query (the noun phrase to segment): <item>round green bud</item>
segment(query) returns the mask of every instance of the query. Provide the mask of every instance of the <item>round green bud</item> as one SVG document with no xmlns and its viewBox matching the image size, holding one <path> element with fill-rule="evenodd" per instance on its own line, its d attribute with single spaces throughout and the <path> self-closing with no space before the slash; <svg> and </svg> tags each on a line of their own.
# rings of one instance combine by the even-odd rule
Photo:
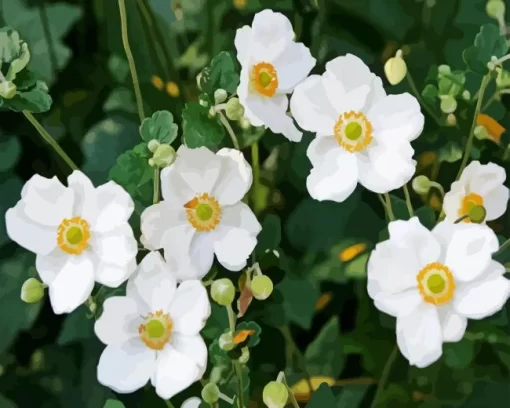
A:
<svg viewBox="0 0 510 408">
<path fill-rule="evenodd" d="M 216 111 L 214 107 L 211 107 L 208 112 L 208 116 L 210 120 L 211 119 L 215 117 L 217 112 Z"/>
<path fill-rule="evenodd" d="M 287 387 L 283 383 L 275 381 L 271 381 L 264 387 L 263 392 L 263 401 L 265 405 L 269 408 L 283 408 L 287 403 L 289 395 Z"/>
<path fill-rule="evenodd" d="M 248 347 L 244 347 L 243 346 L 241 355 L 238 360 L 238 361 L 243 364 L 247 364 L 249 360 L 250 356 L 250 352 Z"/>
<path fill-rule="evenodd" d="M 440 107 L 443 113 L 454 113 L 457 108 L 457 102 L 455 98 L 453 96 L 449 95 L 444 95 L 446 96 L 441 96 L 441 100 Z"/>
<path fill-rule="evenodd" d="M 39 302 L 43 298 L 44 294 L 44 290 L 45 286 L 37 279 L 33 278 L 29 278 L 23 283 L 21 290 L 21 298 L 23 302 L 30 303 L 34 303 Z"/>
<path fill-rule="evenodd" d="M 469 215 L 468 215 L 471 222 L 474 223 L 480 224 L 484 222 L 486 217 L 486 210 L 483 206 L 479 205 L 474 205 L 469 211 Z"/>
<path fill-rule="evenodd" d="M 225 351 L 230 351 L 235 348 L 235 344 L 233 339 L 233 335 L 229 332 L 226 332 L 221 335 L 218 340 L 220 348 Z"/>
<path fill-rule="evenodd" d="M 226 106 L 225 111 L 227 117 L 231 120 L 236 121 L 241 119 L 244 115 L 244 108 L 240 103 L 238 98 L 232 98 L 227 102 Z"/>
<path fill-rule="evenodd" d="M 457 120 L 455 114 L 451 113 L 447 115 L 446 122 L 447 125 L 452 127 L 456 125 L 457 124 Z"/>
<path fill-rule="evenodd" d="M 438 66 L 438 73 L 440 77 L 443 75 L 447 75 L 451 74 L 451 69 L 449 65 L 443 64 Z"/>
<path fill-rule="evenodd" d="M 268 298 L 271 294 L 273 290 L 273 282 L 268 276 L 264 275 L 258 275 L 253 278 L 251 282 L 251 290 L 254 296 L 258 300 L 264 300 Z"/>
<path fill-rule="evenodd" d="M 148 162 L 149 166 L 153 167 L 157 166 L 156 165 L 153 159 L 152 158 L 148 160 Z"/>
<path fill-rule="evenodd" d="M 222 278 L 214 281 L 211 287 L 211 296 L 214 301 L 223 306 L 231 305 L 235 297 L 235 288 L 231 280 L 226 278 Z"/>
<path fill-rule="evenodd" d="M 150 152 L 155 153 L 157 149 L 160 145 L 160 142 L 157 140 L 154 139 L 149 141 L 147 146 Z"/>
<path fill-rule="evenodd" d="M 173 163 L 176 158 L 176 154 L 175 149 L 171 146 L 167 144 L 160 144 L 156 149 L 152 158 L 154 165 L 161 168 L 166 167 Z"/>
<path fill-rule="evenodd" d="M 414 191 L 418 194 L 423 195 L 427 194 L 430 190 L 431 186 L 431 182 L 429 178 L 427 176 L 423 175 L 419 175 L 414 178 L 412 182 L 412 187 Z"/>
<path fill-rule="evenodd" d="M 402 55 L 400 49 L 396 56 L 387 60 L 384 66 L 384 71 L 386 76 L 388 80 L 391 85 L 396 85 L 400 83 L 405 77 L 407 73 L 407 66 L 404 60 L 401 55 Z"/>
<path fill-rule="evenodd" d="M 466 101 L 469 101 L 471 98 L 471 94 L 468 90 L 464 90 L 462 94 L 462 98 Z"/>
<path fill-rule="evenodd" d="M 239 124 L 242 129 L 246 130 L 250 129 L 251 125 L 250 121 L 246 118 L 245 119 L 244 117 L 239 120 Z"/>
<path fill-rule="evenodd" d="M 504 19 L 505 11 L 505 4 L 503 0 L 489 0 L 486 5 L 486 11 L 487 15 L 497 20 Z"/>
<path fill-rule="evenodd" d="M 217 89 L 214 93 L 214 99 L 216 104 L 219 104 L 224 102 L 227 100 L 228 94 L 226 90 L 219 88 L 221 89 Z"/>
<path fill-rule="evenodd" d="M 481 125 L 477 125 L 479 126 L 476 126 L 474 132 L 474 136 L 479 140 L 485 140 L 489 138 L 489 135 L 487 130 L 485 126 Z"/>
<path fill-rule="evenodd" d="M 5 82 L 0 82 L 0 97 L 4 98 L 5 99 L 11 99 L 15 96 L 17 92 L 17 88 L 15 84 L 13 82 L 9 81 L 3 81 Z"/>
<path fill-rule="evenodd" d="M 207 383 L 203 388 L 201 392 L 201 396 L 203 400 L 207 403 L 211 405 L 215 404 L 218 400 L 220 391 L 217 385 L 213 383 Z"/>
<path fill-rule="evenodd" d="M 509 72 L 505 70 L 500 67 L 496 67 L 497 76 L 496 79 L 496 83 L 498 88 L 506 88 L 510 87 L 510 72 Z"/>
</svg>

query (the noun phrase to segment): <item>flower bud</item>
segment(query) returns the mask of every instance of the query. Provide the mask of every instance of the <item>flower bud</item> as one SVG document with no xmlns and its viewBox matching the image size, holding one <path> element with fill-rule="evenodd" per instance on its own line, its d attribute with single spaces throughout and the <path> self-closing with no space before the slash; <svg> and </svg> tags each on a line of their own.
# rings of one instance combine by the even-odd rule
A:
<svg viewBox="0 0 510 408">
<path fill-rule="evenodd" d="M 427 194 L 430 190 L 431 186 L 431 182 L 429 178 L 427 176 L 423 175 L 418 175 L 420 176 L 415 177 L 412 182 L 412 187 L 414 191 L 418 194 L 423 195 Z"/>
<path fill-rule="evenodd" d="M 219 88 L 221 89 L 217 89 L 214 93 L 214 99 L 216 104 L 218 104 L 222 103 L 227 100 L 228 95 L 226 90 Z"/>
<path fill-rule="evenodd" d="M 451 74 L 451 69 L 449 65 L 443 64 L 438 66 L 438 76 L 440 79 L 443 75 L 447 75 Z"/>
<path fill-rule="evenodd" d="M 498 88 L 506 88 L 510 87 L 510 72 L 507 71 L 500 67 L 496 68 L 497 75 L 496 80 L 496 84 Z"/>
<path fill-rule="evenodd" d="M 396 85 L 400 83 L 405 77 L 407 73 L 407 65 L 402 57 L 402 53 L 400 49 L 396 54 L 396 56 L 387 60 L 384 66 L 384 70 L 387 78 L 391 85 Z"/>
<path fill-rule="evenodd" d="M 218 340 L 220 348 L 225 351 L 231 351 L 235 346 L 233 336 L 230 332 L 226 332 L 221 335 Z"/>
<path fill-rule="evenodd" d="M 471 94 L 468 90 L 464 90 L 462 94 L 462 98 L 466 101 L 469 101 L 471 98 Z"/>
<path fill-rule="evenodd" d="M 504 20 L 505 12 L 505 4 L 503 0 L 489 0 L 486 5 L 486 11 L 487 15 L 495 19 L 500 20 L 500 19 Z"/>
<path fill-rule="evenodd" d="M 232 98 L 227 102 L 226 106 L 225 111 L 227 117 L 231 120 L 236 121 L 241 119 L 244 115 L 244 108 L 240 103 L 238 98 Z"/>
<path fill-rule="evenodd" d="M 477 127 L 476 125 L 474 132 L 474 136 L 479 140 L 485 140 L 489 138 L 489 135 L 486 127 L 482 125 L 478 125 Z"/>
<path fill-rule="evenodd" d="M 155 153 L 157 149 L 160 145 L 160 143 L 159 141 L 154 139 L 149 141 L 147 146 L 150 152 Z"/>
<path fill-rule="evenodd" d="M 176 158 L 176 153 L 173 147 L 167 144 L 160 144 L 156 149 L 152 158 L 154 165 L 161 168 L 166 167 L 173 163 Z"/>
<path fill-rule="evenodd" d="M 4 98 L 5 99 L 11 99 L 16 95 L 17 91 L 16 85 L 13 82 L 9 81 L 3 81 L 5 82 L 0 82 L 0 97 Z"/>
<path fill-rule="evenodd" d="M 203 400 L 211 406 L 217 402 L 219 398 L 219 389 L 217 385 L 213 383 L 207 383 L 203 388 L 201 392 L 201 396 Z"/>
<path fill-rule="evenodd" d="M 486 210 L 483 206 L 479 205 L 474 205 L 469 211 L 469 219 L 474 223 L 480 224 L 484 222 L 486 217 Z"/>
<path fill-rule="evenodd" d="M 455 114 L 451 113 L 447 115 L 446 121 L 447 125 L 452 127 L 456 125 L 457 124 L 457 120 Z"/>
<path fill-rule="evenodd" d="M 250 352 L 248 347 L 243 347 L 242 349 L 242 353 L 238 360 L 240 363 L 244 364 L 248 363 L 250 355 Z"/>
<path fill-rule="evenodd" d="M 250 122 L 247 118 L 244 117 L 239 120 L 239 124 L 242 129 L 247 130 L 251 127 L 251 123 Z"/>
<path fill-rule="evenodd" d="M 441 96 L 441 100 L 440 107 L 443 113 L 454 113 L 457 108 L 457 102 L 455 98 L 453 96 L 449 95 L 444 95 L 446 96 Z"/>
<path fill-rule="evenodd" d="M 29 278 L 23 283 L 21 290 L 21 298 L 23 302 L 30 303 L 34 303 L 39 302 L 43 298 L 44 294 L 44 290 L 45 286 L 37 279 L 33 278 Z"/>
<path fill-rule="evenodd" d="M 271 381 L 264 387 L 263 394 L 263 401 L 265 405 L 269 408 L 283 408 L 287 403 L 289 395 L 287 387 L 283 383 L 275 381 Z"/>
<path fill-rule="evenodd" d="M 273 282 L 268 276 L 264 275 L 258 275 L 253 278 L 251 282 L 251 286 L 250 287 L 254 297 L 258 300 L 264 300 L 268 298 L 271 294 L 273 290 Z"/>
<path fill-rule="evenodd" d="M 231 280 L 226 278 L 222 278 L 214 281 L 211 287 L 211 295 L 212 299 L 222 306 L 226 306 L 231 305 L 234 299 L 235 295 L 235 288 Z"/>
</svg>

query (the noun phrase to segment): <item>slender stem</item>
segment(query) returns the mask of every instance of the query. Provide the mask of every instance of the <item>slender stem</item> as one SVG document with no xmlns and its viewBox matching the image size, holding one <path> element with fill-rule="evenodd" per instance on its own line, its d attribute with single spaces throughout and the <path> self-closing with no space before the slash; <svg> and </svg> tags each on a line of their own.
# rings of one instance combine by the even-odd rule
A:
<svg viewBox="0 0 510 408">
<path fill-rule="evenodd" d="M 236 325 L 236 318 L 233 309 L 231 305 L 228 305 L 224 307 L 226 307 L 228 315 L 229 327 L 230 330 L 232 334 L 234 333 Z"/>
<path fill-rule="evenodd" d="M 235 149 L 240 150 L 240 146 L 238 141 L 232 128 L 229 122 L 225 116 L 222 112 L 217 112 L 220 118 L 220 120 L 226 129 L 228 133 L 232 140 L 233 145 Z"/>
<path fill-rule="evenodd" d="M 296 399 L 294 394 L 288 384 L 284 373 L 282 371 L 283 377 L 282 375 L 282 380 L 288 391 L 289 396 L 292 404 L 294 408 L 300 408 L 298 403 Z M 314 391 L 312 390 L 309 392 L 311 393 Z"/>
<path fill-rule="evenodd" d="M 385 200 L 386 205 L 386 209 L 389 221 L 393 221 L 396 219 L 392 208 L 391 199 L 389 194 L 388 193 L 384 193 L 383 195 Z"/>
<path fill-rule="evenodd" d="M 175 408 L 171 401 L 169 400 L 164 400 L 168 408 Z"/>
<path fill-rule="evenodd" d="M 443 198 L 445 194 L 445 193 L 444 189 L 442 185 L 434 181 L 431 181 L 430 184 L 430 186 L 436 188 L 441 194 Z"/>
<path fill-rule="evenodd" d="M 403 187 L 407 207 L 409 214 L 410 217 L 414 217 L 414 211 L 412 205 L 409 191 L 406 184 Z"/>
<path fill-rule="evenodd" d="M 51 65 L 52 72 L 56 72 L 58 69 L 58 63 L 55 50 L 54 44 L 52 38 L 51 30 L 48 17 L 46 8 L 44 4 L 41 4 L 39 8 L 40 17 L 41 21 L 46 42 L 47 42 L 50 62 L 50 67 Z"/>
<path fill-rule="evenodd" d="M 233 404 L 234 400 L 226 395 L 220 392 L 219 394 L 219 398 L 228 403 L 231 405 Z M 227 381 L 226 383 L 228 383 Z"/>
<path fill-rule="evenodd" d="M 481 112 L 483 112 L 487 110 L 493 102 L 494 102 L 498 99 L 499 93 L 497 92 L 495 92 L 487 101 L 483 107 L 481 108 Z"/>
<path fill-rule="evenodd" d="M 153 198 L 153 203 L 156 204 L 159 202 L 160 196 L 160 171 L 158 167 L 155 167 L 154 172 L 154 179 L 153 183 L 154 187 Z"/>
<path fill-rule="evenodd" d="M 390 354 L 386 363 L 383 369 L 379 383 L 373 400 L 370 408 L 374 408 L 378 406 L 379 403 L 378 400 L 380 397 L 387 381 L 392 367 L 398 355 L 398 348 L 399 347 L 395 346 Z"/>
<path fill-rule="evenodd" d="M 42 137 L 55 151 L 69 167 L 73 170 L 78 170 L 78 167 L 65 152 L 59 145 L 55 139 L 51 136 L 30 112 L 24 110 L 23 113 L 25 117 L 29 120 Z"/>
<path fill-rule="evenodd" d="M 236 360 L 237 361 L 233 361 L 234 370 L 236 374 L 237 380 L 237 404 L 239 408 L 244 408 L 244 404 L 243 400 L 244 398 L 243 393 L 244 390 L 242 374 L 242 367 L 240 362 Z"/>
<path fill-rule="evenodd" d="M 510 59 L 510 54 L 508 54 L 495 61 L 496 66 L 497 65 L 501 65 L 504 62 Z"/>
<path fill-rule="evenodd" d="M 255 214 L 259 214 L 258 196 L 260 189 L 260 167 L 259 150 L 259 146 L 257 141 L 251 145 L 251 149 L 253 176 L 252 199 L 252 203 Z"/>
<path fill-rule="evenodd" d="M 121 24 L 121 31 L 123 46 L 127 57 L 130 70 L 137 104 L 138 113 L 141 123 L 145 117 L 143 106 L 143 101 L 135 63 L 133 55 L 130 47 L 128 33 L 127 17 L 126 13 L 125 0 L 118 0 L 120 14 Z"/>
<path fill-rule="evenodd" d="M 456 179 L 458 181 L 469 159 L 473 143 L 474 136 L 474 132 L 477 125 L 477 117 L 480 112 L 481 106 L 483 101 L 483 97 L 487 86 L 490 80 L 490 72 L 484 76 L 479 91 L 479 95 L 476 106 L 471 128 L 466 145 L 461 165 L 457 174 Z"/>
<path fill-rule="evenodd" d="M 454 224 L 457 224 L 461 222 L 470 216 L 468 215 L 464 215 L 460 217 L 454 221 Z"/>
<path fill-rule="evenodd" d="M 427 112 L 435 121 L 439 126 L 441 126 L 441 122 L 440 118 L 436 115 L 427 103 L 423 100 L 409 71 L 409 69 L 406 75 L 407 80 L 412 91 L 415 95 L 421 105 Z"/>
<path fill-rule="evenodd" d="M 494 256 L 502 252 L 510 246 L 510 239 L 507 239 L 499 248 L 493 255 Z"/>
<path fill-rule="evenodd" d="M 314 390 L 311 380 L 311 376 L 309 372 L 308 372 L 306 360 L 304 356 L 299 349 L 294 340 L 290 331 L 290 328 L 286 325 L 279 328 L 287 344 L 287 347 L 291 350 L 290 355 L 296 355 L 302 372 L 304 375 L 311 394 Z"/>
</svg>

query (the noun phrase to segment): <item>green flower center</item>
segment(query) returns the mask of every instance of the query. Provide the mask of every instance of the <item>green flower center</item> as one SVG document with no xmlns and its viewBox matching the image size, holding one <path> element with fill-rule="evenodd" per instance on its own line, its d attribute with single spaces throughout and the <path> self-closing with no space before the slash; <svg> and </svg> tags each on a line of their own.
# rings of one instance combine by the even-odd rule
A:
<svg viewBox="0 0 510 408">
<path fill-rule="evenodd" d="M 429 291 L 435 294 L 439 294 L 443 292 L 445 290 L 446 284 L 445 279 L 439 274 L 433 274 L 428 278 L 427 283 L 427 287 Z"/>
<path fill-rule="evenodd" d="M 360 124 L 356 122 L 350 122 L 345 128 L 345 135 L 348 139 L 352 141 L 356 141 L 362 134 L 362 128 Z"/>
<path fill-rule="evenodd" d="M 82 242 L 83 238 L 83 232 L 81 228 L 77 226 L 72 226 L 67 230 L 66 235 L 66 239 L 68 243 L 72 245 L 76 245 Z"/>
<path fill-rule="evenodd" d="M 213 214 L 213 210 L 211 206 L 205 203 L 201 203 L 197 205 L 196 212 L 197 217 L 202 221 L 207 221 L 211 218 Z"/>
<path fill-rule="evenodd" d="M 146 324 L 146 331 L 150 339 L 151 338 L 158 338 L 162 337 L 165 332 L 165 328 L 163 324 L 160 320 L 155 319 L 150 321 Z"/>
<path fill-rule="evenodd" d="M 265 87 L 269 86 L 273 78 L 272 79 L 272 75 L 265 71 L 261 71 L 259 75 L 259 83 L 264 87 Z"/>
</svg>

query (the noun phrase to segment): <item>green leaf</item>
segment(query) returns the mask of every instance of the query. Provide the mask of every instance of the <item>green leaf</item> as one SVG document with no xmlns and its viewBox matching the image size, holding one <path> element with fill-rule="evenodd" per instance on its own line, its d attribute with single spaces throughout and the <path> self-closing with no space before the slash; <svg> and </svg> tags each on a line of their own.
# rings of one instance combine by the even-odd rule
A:
<svg viewBox="0 0 510 408">
<path fill-rule="evenodd" d="M 439 92 L 436 86 L 431 84 L 427 84 L 423 90 L 422 95 L 424 99 L 429 105 L 434 106 L 435 106 L 436 103 L 438 98 Z"/>
<path fill-rule="evenodd" d="M 226 310 L 224 307 L 220 306 L 214 302 L 211 302 L 211 314 L 207 321 L 203 330 L 202 331 L 203 336 L 209 339 L 213 339 L 218 338 L 222 334 L 229 328 L 228 315 Z"/>
<path fill-rule="evenodd" d="M 219 343 L 217 338 L 209 346 L 209 358 L 211 362 L 214 366 L 228 366 L 231 364 L 231 360 L 228 356 L 226 352 L 220 348 Z"/>
<path fill-rule="evenodd" d="M 178 131 L 178 127 L 174 122 L 173 115 L 167 111 L 157 111 L 149 118 L 144 119 L 140 127 L 140 133 L 144 141 L 148 142 L 155 139 L 161 143 L 170 144 L 174 141 L 177 136 Z"/>
<path fill-rule="evenodd" d="M 370 255 L 368 252 L 357 257 L 348 263 L 347 264 L 344 271 L 346 277 L 360 279 L 366 278 L 367 274 L 367 268 L 368 260 Z"/>
<path fill-rule="evenodd" d="M 5 214 L 7 210 L 15 205 L 20 198 L 20 194 L 23 186 L 22 180 L 16 176 L 12 176 L 8 178 L 0 181 L 0 196 L 2 199 L 0 202 L 0 213 Z M 0 219 L 0 247 L 11 241 L 7 234 L 5 216 L 1 216 Z"/>
<path fill-rule="evenodd" d="M 315 312 L 315 305 L 320 295 L 320 291 L 315 284 L 303 278 L 297 278 L 287 274 L 283 280 L 277 285 L 277 289 L 282 295 L 284 300 L 283 305 L 286 314 L 290 320 L 306 330 L 310 328 L 312 319 Z"/>
<path fill-rule="evenodd" d="M 262 230 L 258 236 L 258 242 L 255 251 L 257 257 L 261 257 L 268 251 L 278 249 L 281 239 L 281 220 L 277 215 L 273 214 L 267 214 L 262 223 Z"/>
<path fill-rule="evenodd" d="M 428 206 L 423 206 L 415 211 L 415 214 L 419 219 L 422 225 L 426 227 L 431 230 L 435 225 L 436 223 L 436 214 L 434 210 L 430 207 Z"/>
<path fill-rule="evenodd" d="M 443 352 L 445 360 L 446 365 L 452 368 L 457 369 L 463 369 L 471 365 L 474 357 L 474 342 L 465 338 L 460 341 L 455 343 L 445 343 L 443 346 Z"/>
<path fill-rule="evenodd" d="M 9 27 L 0 28 L 0 66 L 3 64 L 8 64 L 9 68 L 4 78 L 8 81 L 13 81 L 18 73 L 24 69 L 30 60 L 30 53 L 27 44 L 20 39 L 18 32 Z"/>
<path fill-rule="evenodd" d="M 17 405 L 12 401 L 1 394 L 0 395 L 0 406 L 3 408 L 17 408 Z"/>
<path fill-rule="evenodd" d="M 130 89 L 122 87 L 118 87 L 112 91 L 103 105 L 103 109 L 105 113 L 116 112 L 125 112 L 131 114 L 137 114 L 137 108 L 134 94 Z"/>
<path fill-rule="evenodd" d="M 260 341 L 260 335 L 262 330 L 260 326 L 256 323 L 252 321 L 244 321 L 237 325 L 236 329 L 236 333 L 245 330 L 252 330 L 256 332 L 248 337 L 247 341 L 239 345 L 240 346 L 255 347 Z"/>
<path fill-rule="evenodd" d="M 183 134 L 184 142 L 188 147 L 193 148 L 204 146 L 213 149 L 217 149 L 225 135 L 225 131 L 222 125 L 216 117 L 209 117 L 209 110 L 201 105 L 197 102 L 188 102 L 182 113 L 183 121 Z"/>
<path fill-rule="evenodd" d="M 457 142 L 450 141 L 444 146 L 439 149 L 437 156 L 439 162 L 443 162 L 454 163 L 462 158 L 463 152 L 461 148 Z"/>
<path fill-rule="evenodd" d="M 344 365 L 344 359 L 343 348 L 340 336 L 340 328 L 338 318 L 334 315 L 323 327 L 315 339 L 306 349 L 305 356 L 309 373 L 313 376 L 325 376 L 334 378 L 338 377 L 342 370 Z"/>
<path fill-rule="evenodd" d="M 83 305 L 67 316 L 65 320 L 59 336 L 56 343 L 63 346 L 79 341 L 85 340 L 94 337 L 94 320 L 90 318 L 88 308 Z"/>
<path fill-rule="evenodd" d="M 200 85 L 201 89 L 212 97 L 216 89 L 223 89 L 232 94 L 235 92 L 239 83 L 239 75 L 235 59 L 229 52 L 223 51 L 214 57 L 209 65 L 203 69 L 200 79 Z"/>
<path fill-rule="evenodd" d="M 504 36 L 500 34 L 500 31 L 498 26 L 494 24 L 486 24 L 481 27 L 480 32 L 475 36 L 474 45 L 466 49 L 463 54 L 463 58 L 469 69 L 484 76 L 488 71 L 487 63 L 491 61 L 492 55 L 499 59 L 506 54 L 508 49 L 508 45 Z"/>
<path fill-rule="evenodd" d="M 328 385 L 323 383 L 317 390 L 312 396 L 309 402 L 306 406 L 306 408 L 323 408 L 330 407 L 332 408 L 336 406 L 336 403 L 334 395 Z"/>
<path fill-rule="evenodd" d="M 370 387 L 369 385 L 363 385 L 354 384 L 343 386 L 341 391 L 336 400 L 336 408 L 356 408 L 361 406 L 362 402 Z"/>
<path fill-rule="evenodd" d="M 40 113 L 48 111 L 51 107 L 52 99 L 48 93 L 48 89 L 45 83 L 40 80 L 36 81 L 34 86 L 24 90 L 18 89 L 18 93 L 11 99 L 3 100 L 5 106 L 12 110 L 19 112 L 26 110 L 33 113 Z"/>
<path fill-rule="evenodd" d="M 0 172 L 4 172 L 10 169 L 15 166 L 21 153 L 21 145 L 18 138 L 15 136 L 12 135 L 8 136 L 0 136 Z"/>
<path fill-rule="evenodd" d="M 129 74 L 129 66 L 126 59 L 116 54 L 111 54 L 108 60 L 108 69 L 110 73 L 119 84 L 122 84 L 127 78 Z"/>
<path fill-rule="evenodd" d="M 123 408 L 125 407 L 123 403 L 121 401 L 110 399 L 108 399 L 103 407 L 104 408 Z"/>
</svg>

